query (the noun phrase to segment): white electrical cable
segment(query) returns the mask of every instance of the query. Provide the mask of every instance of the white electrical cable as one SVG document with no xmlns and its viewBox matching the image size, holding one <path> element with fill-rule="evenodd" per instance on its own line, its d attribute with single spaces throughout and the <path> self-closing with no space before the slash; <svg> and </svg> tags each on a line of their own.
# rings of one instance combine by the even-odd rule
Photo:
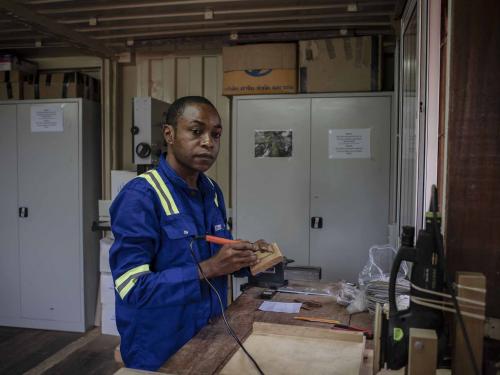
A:
<svg viewBox="0 0 500 375">
<path fill-rule="evenodd" d="M 456 310 L 451 308 L 449 308 L 442 306 L 436 305 L 432 303 L 428 303 L 423 301 L 418 297 L 411 296 L 410 298 L 413 303 L 424 306 L 432 308 L 439 310 L 450 312 L 456 314 Z M 483 315 L 475 314 L 467 312 L 461 311 L 461 314 L 468 317 L 484 321 L 485 320 L 485 316 Z"/>
<path fill-rule="evenodd" d="M 449 294 L 439 292 L 423 288 L 420 287 L 412 283 L 410 283 L 412 288 L 416 289 L 418 291 L 439 296 L 446 298 L 451 298 L 453 297 Z M 487 305 L 483 302 L 467 298 L 457 296 L 456 299 L 459 301 L 468 303 L 480 306 L 484 306 Z"/>
<path fill-rule="evenodd" d="M 453 306 L 453 304 L 452 302 L 434 299 L 430 299 L 421 297 L 414 297 L 417 298 L 421 301 L 426 302 L 433 303 L 437 305 L 442 305 Z M 478 306 L 473 306 L 466 304 L 460 304 L 460 306 L 469 309 L 484 310 L 484 307 Z"/>
<path fill-rule="evenodd" d="M 486 289 L 480 288 L 471 287 L 459 284 L 455 284 L 455 287 L 461 289 L 468 290 L 480 293 L 486 294 Z"/>
</svg>

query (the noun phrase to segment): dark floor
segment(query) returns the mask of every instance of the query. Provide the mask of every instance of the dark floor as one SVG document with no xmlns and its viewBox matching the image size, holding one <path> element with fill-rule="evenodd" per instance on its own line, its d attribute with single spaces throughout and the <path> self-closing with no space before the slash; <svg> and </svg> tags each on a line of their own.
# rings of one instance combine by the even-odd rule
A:
<svg viewBox="0 0 500 375">
<path fill-rule="evenodd" d="M 85 335 L 77 333 L 6 327 L 0 327 L 0 374 L 21 374 L 35 367 L 71 343 Z M 114 361 L 114 349 L 119 343 L 119 337 L 104 335 L 98 336 L 56 364 L 42 374 L 69 374 L 73 375 L 94 374 L 104 375 L 112 374 L 121 367 Z"/>
</svg>

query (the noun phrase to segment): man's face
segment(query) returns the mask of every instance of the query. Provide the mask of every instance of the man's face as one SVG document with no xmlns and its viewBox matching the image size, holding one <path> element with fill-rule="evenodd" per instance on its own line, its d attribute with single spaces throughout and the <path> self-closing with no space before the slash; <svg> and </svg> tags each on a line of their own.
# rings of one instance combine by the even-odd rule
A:
<svg viewBox="0 0 500 375">
<path fill-rule="evenodd" d="M 221 120 L 216 110 L 211 106 L 204 104 L 187 104 L 182 115 L 178 117 L 177 126 L 175 130 L 169 125 L 164 128 L 164 136 L 168 146 L 168 152 L 172 154 L 178 164 L 189 171 L 204 172 L 208 170 L 216 160 L 219 150 L 222 131 Z"/>
</svg>

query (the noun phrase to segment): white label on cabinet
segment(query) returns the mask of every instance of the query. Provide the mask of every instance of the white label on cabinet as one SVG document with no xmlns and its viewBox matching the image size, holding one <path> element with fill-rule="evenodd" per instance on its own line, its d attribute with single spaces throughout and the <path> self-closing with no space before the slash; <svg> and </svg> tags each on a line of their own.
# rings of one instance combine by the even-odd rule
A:
<svg viewBox="0 0 500 375">
<path fill-rule="evenodd" d="M 63 107 L 59 104 L 48 104 L 46 105 L 35 105 L 31 106 L 31 132 L 63 132 Z"/>
<path fill-rule="evenodd" d="M 329 159 L 367 159 L 371 158 L 371 131 L 370 127 L 365 129 L 329 129 Z"/>
</svg>

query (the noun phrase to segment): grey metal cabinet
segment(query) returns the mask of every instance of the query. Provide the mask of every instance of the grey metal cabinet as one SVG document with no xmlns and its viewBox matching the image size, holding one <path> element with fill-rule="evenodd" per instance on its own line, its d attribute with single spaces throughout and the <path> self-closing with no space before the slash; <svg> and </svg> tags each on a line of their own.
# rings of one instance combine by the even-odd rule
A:
<svg viewBox="0 0 500 375">
<path fill-rule="evenodd" d="M 259 96 L 242 96 L 233 98 L 233 197 L 233 216 L 235 236 L 251 240 L 261 238 L 278 243 L 287 257 L 294 259 L 297 265 L 321 266 L 325 280 L 344 279 L 354 281 L 367 259 L 369 246 L 386 243 L 388 239 L 391 151 L 392 93 L 352 93 L 342 94 Z M 272 152 L 273 142 L 291 143 L 282 154 Z M 353 146 L 361 148 L 359 155 L 343 148 Z M 267 154 L 257 150 L 268 147 Z"/>
<path fill-rule="evenodd" d="M 269 241 L 276 241 L 289 257 L 293 259 L 299 264 L 309 264 L 309 198 L 310 190 L 309 184 L 310 154 L 310 100 L 302 98 L 245 99 L 235 99 L 233 109 L 235 117 L 233 121 L 233 176 L 234 180 L 232 192 L 233 198 L 233 218 L 237 237 L 249 240 L 263 238 Z M 255 142 L 256 132 L 278 132 L 283 130 L 292 131 L 293 157 L 255 157 Z"/>
<path fill-rule="evenodd" d="M 2 131 L 0 142 L 0 161 L 3 177 L 0 200 L 0 293 L 2 300 L 0 307 L 0 325 L 75 331 L 84 331 L 93 324 L 98 282 L 98 234 L 91 231 L 92 220 L 98 216 L 97 205 L 101 189 L 100 176 L 100 111 L 97 103 L 79 99 L 18 101 L 0 102 L 0 124 Z"/>
</svg>

